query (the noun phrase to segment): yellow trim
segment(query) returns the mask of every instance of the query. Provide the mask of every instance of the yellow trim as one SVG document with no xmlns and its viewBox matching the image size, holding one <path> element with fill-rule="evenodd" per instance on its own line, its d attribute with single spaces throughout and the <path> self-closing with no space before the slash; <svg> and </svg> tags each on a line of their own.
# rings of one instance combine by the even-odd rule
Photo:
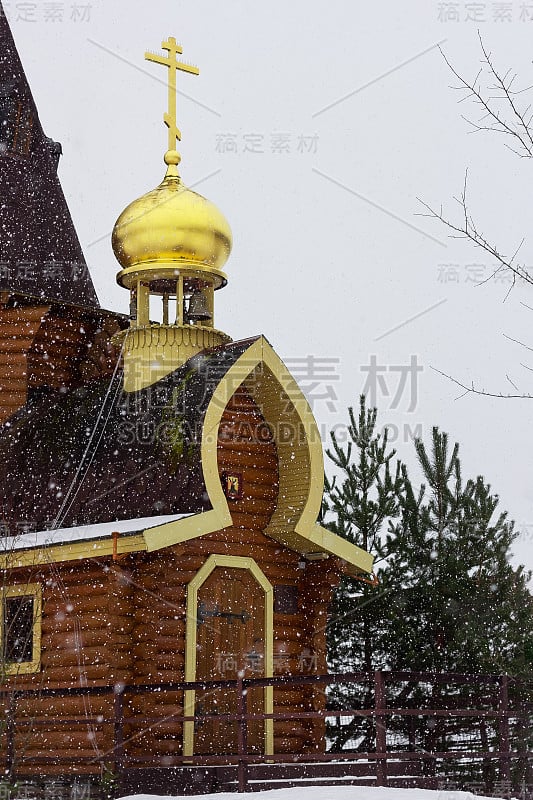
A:
<svg viewBox="0 0 533 800">
<path fill-rule="evenodd" d="M 206 489 L 214 510 L 206 513 L 213 516 L 203 521 L 201 515 L 155 527 L 144 532 L 148 550 L 154 550 L 211 532 L 231 524 L 231 514 L 220 482 L 217 452 L 218 432 L 223 412 L 236 390 L 244 384 L 260 407 L 266 420 L 272 424 L 279 457 L 280 484 L 278 504 L 265 533 L 289 548 L 306 555 L 322 551 L 340 558 L 357 571 L 372 572 L 373 558 L 367 552 L 330 532 L 317 524 L 323 493 L 324 462 L 320 434 L 310 407 L 293 377 L 264 337 L 260 337 L 237 360 L 217 386 L 206 411 L 202 432 L 201 461 Z M 215 525 L 216 517 L 224 523 Z"/>
<path fill-rule="evenodd" d="M 135 392 L 157 383 L 202 350 L 219 346 L 231 340 L 227 335 L 211 327 L 203 327 L 199 325 L 178 325 L 150 324 L 148 318 L 140 317 L 123 337 L 124 385 L 124 392 Z"/>
<path fill-rule="evenodd" d="M 250 572 L 263 589 L 265 594 L 265 642 L 264 677 L 273 677 L 273 587 L 253 558 L 218 555 L 211 555 L 189 583 L 187 590 L 185 682 L 193 682 L 196 678 L 197 619 L 198 607 L 198 590 L 217 567 L 224 567 L 244 569 Z M 194 756 L 194 721 L 184 722 L 183 751 L 184 756 Z M 265 755 L 272 755 L 274 750 L 274 740 L 273 719 L 265 720 Z M 194 717 L 195 705 L 195 690 L 186 690 L 184 700 L 184 715 Z M 266 687 L 264 691 L 264 704 L 265 714 L 273 714 L 273 687 Z"/>
<path fill-rule="evenodd" d="M 179 521 L 182 524 L 169 523 L 145 530 L 143 534 L 144 540 L 144 547 L 148 552 L 184 542 L 230 526 L 232 522 L 231 515 L 226 502 L 224 508 L 221 504 L 209 511 L 196 514 Z"/>
<path fill-rule="evenodd" d="M 320 509 L 323 491 L 323 452 L 319 431 L 310 408 L 295 380 L 264 337 L 259 337 L 237 360 L 217 386 L 207 409 L 202 429 L 201 460 L 206 489 L 212 506 L 212 510 L 145 530 L 142 535 L 119 538 L 119 553 L 156 550 L 193 539 L 232 525 L 231 513 L 219 477 L 217 446 L 218 432 L 222 415 L 229 401 L 239 386 L 244 385 L 258 403 L 266 420 L 272 424 L 278 452 L 280 484 L 278 504 L 265 533 L 288 548 L 309 556 L 322 552 L 345 560 L 348 572 L 372 572 L 373 557 L 369 553 L 325 529 L 316 522 Z M 0 569 L 35 565 L 52 561 L 66 561 L 112 555 L 112 541 L 108 539 L 68 544 L 11 553 L 0 556 Z"/>
<path fill-rule="evenodd" d="M 338 536 L 322 526 L 316 523 L 313 528 L 307 530 L 307 536 L 308 540 L 314 542 L 318 549 L 328 552 L 343 560 L 347 563 L 347 571 L 354 575 L 360 574 L 360 570 L 368 573 L 372 573 L 374 556 L 363 549 Z M 296 530 L 299 532 L 299 526 Z"/>
<path fill-rule="evenodd" d="M 113 541 L 111 537 L 102 540 L 93 540 L 22 550 L 13 550 L 0 556 L 0 569 L 12 569 L 38 565 L 53 562 L 61 562 L 113 555 Z M 122 536 L 118 538 L 118 555 L 146 550 L 145 540 L 141 534 L 130 536 Z"/>
<path fill-rule="evenodd" d="M 4 599 L 12 597 L 32 597 L 34 601 L 34 610 L 32 640 L 32 660 L 28 662 L 14 663 L 2 663 L 2 671 L 9 676 L 39 672 L 40 666 L 42 622 L 42 590 L 40 584 L 31 583 L 6 586 L 2 587 L 0 615 L 0 644 L 3 652 L 4 632 Z"/>
</svg>

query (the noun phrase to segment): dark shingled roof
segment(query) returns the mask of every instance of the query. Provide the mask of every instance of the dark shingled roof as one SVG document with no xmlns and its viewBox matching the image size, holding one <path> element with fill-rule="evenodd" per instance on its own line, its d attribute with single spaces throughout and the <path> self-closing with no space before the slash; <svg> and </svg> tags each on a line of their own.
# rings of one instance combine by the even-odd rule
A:
<svg viewBox="0 0 533 800">
<path fill-rule="evenodd" d="M 57 174 L 61 145 L 47 138 L 43 131 L 35 104 L 6 18 L 0 1 L 0 289 L 45 299 L 98 308 L 99 303 Z"/>
<path fill-rule="evenodd" d="M 0 508 L 4 534 L 15 535 L 26 532 L 167 514 L 199 512 L 210 508 L 203 480 L 200 458 L 201 433 L 205 412 L 215 390 L 227 371 L 255 340 L 248 339 L 202 352 L 155 385 L 134 393 L 123 393 L 121 373 L 111 381 L 93 382 L 82 388 L 61 393 L 48 391 L 34 394 L 26 405 L 0 430 Z"/>
</svg>

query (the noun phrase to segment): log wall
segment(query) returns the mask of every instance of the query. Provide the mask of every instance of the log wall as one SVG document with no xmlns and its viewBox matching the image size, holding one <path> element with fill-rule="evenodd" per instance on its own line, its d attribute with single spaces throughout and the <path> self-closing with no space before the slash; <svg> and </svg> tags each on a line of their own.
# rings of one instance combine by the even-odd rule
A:
<svg viewBox="0 0 533 800">
<path fill-rule="evenodd" d="M 276 601 L 274 620 L 274 675 L 325 672 L 325 623 L 332 587 L 341 571 L 333 561 L 310 564 L 263 533 L 277 504 L 278 466 L 275 443 L 266 434 L 265 422 L 253 400 L 243 391 L 238 391 L 223 414 L 218 445 L 219 474 L 229 470 L 242 474 L 243 498 L 229 501 L 233 524 L 225 529 L 157 552 L 132 554 L 115 563 L 108 558 L 49 565 L 33 576 L 20 571 L 15 582 L 38 581 L 43 585 L 42 668 L 37 675 L 7 679 L 11 685 L 52 687 L 125 683 L 148 684 L 185 680 L 186 587 L 211 554 L 253 557 L 272 585 L 297 592 L 297 608 L 285 608 Z M 111 726 L 62 727 L 51 722 L 67 714 L 110 715 L 109 699 L 99 701 L 90 709 L 84 709 L 80 699 L 39 701 L 27 700 L 24 712 L 31 719 L 49 719 L 51 724 L 28 733 L 20 751 L 34 756 L 52 750 L 61 758 L 71 759 L 75 769 L 76 757 L 90 751 L 104 753 L 110 749 Z M 126 714 L 132 717 L 166 717 L 165 721 L 152 724 L 130 722 L 126 732 L 128 754 L 142 757 L 150 753 L 170 759 L 182 750 L 182 727 L 175 717 L 183 712 L 183 695 L 177 691 L 173 696 L 153 694 L 128 699 Z M 275 723 L 275 752 L 302 752 L 323 748 L 323 727 L 320 722 L 289 720 Z M 275 691 L 275 708 L 288 713 L 324 707 L 324 694 L 306 688 Z M 44 769 L 54 773 L 53 765 Z"/>
<path fill-rule="evenodd" d="M 119 323 L 112 317 L 100 318 L 83 309 L 41 305 L 14 305 L 7 294 L 0 298 L 0 425 L 27 403 L 29 389 L 47 387 L 54 389 L 79 386 L 82 382 L 112 374 L 119 353 L 109 339 L 119 328 Z"/>
</svg>

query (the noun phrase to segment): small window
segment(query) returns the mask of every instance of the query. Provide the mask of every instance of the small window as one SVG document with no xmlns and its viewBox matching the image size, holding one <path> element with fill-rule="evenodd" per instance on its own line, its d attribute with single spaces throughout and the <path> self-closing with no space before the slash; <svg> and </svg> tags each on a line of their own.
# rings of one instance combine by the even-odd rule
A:
<svg viewBox="0 0 533 800">
<path fill-rule="evenodd" d="M 294 614 L 298 613 L 298 590 L 296 586 L 288 585 L 274 585 L 274 612 L 284 614 Z"/>
<path fill-rule="evenodd" d="M 3 590 L 2 605 L 2 611 L 0 618 L 2 665 L 4 670 L 7 675 L 35 672 L 39 670 L 40 664 L 41 620 L 41 587 L 37 584 L 23 584 L 7 587 Z"/>
</svg>

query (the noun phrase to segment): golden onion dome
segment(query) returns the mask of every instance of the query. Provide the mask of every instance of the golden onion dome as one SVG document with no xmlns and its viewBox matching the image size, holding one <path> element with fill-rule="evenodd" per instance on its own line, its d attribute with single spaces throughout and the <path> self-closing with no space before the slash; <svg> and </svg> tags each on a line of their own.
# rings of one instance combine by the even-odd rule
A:
<svg viewBox="0 0 533 800">
<path fill-rule="evenodd" d="M 137 279 L 165 279 L 179 274 L 180 270 L 207 274 L 214 279 L 215 289 L 226 284 L 226 276 L 222 269 L 230 254 L 232 243 L 231 229 L 226 219 L 215 205 L 199 194 L 187 188 L 182 182 L 177 169 L 180 159 L 177 151 L 170 151 L 164 156 L 168 167 L 164 180 L 159 186 L 131 203 L 122 213 L 115 224 L 112 236 L 112 246 L 116 257 L 123 269 L 116 277 L 119 284 L 131 289 Z"/>
</svg>

